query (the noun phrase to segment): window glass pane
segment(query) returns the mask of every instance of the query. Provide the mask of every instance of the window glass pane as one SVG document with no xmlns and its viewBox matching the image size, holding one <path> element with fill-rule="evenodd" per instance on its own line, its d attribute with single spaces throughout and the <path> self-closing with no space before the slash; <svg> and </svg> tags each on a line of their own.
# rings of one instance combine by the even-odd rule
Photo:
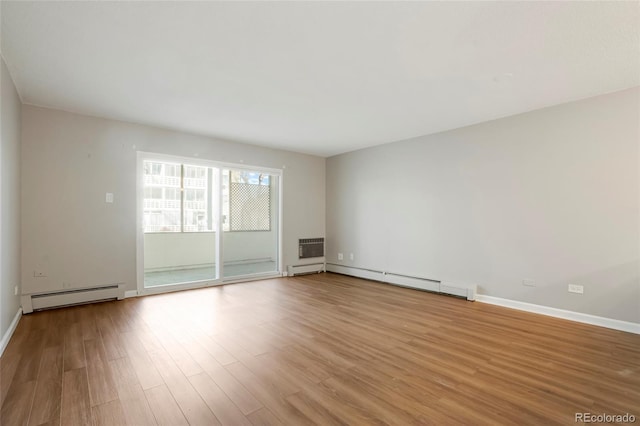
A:
<svg viewBox="0 0 640 426">
<path fill-rule="evenodd" d="M 168 200 L 179 200 L 180 198 L 180 189 L 178 188 L 165 188 L 165 198 Z"/>
<path fill-rule="evenodd" d="M 223 187 L 223 212 L 224 218 L 223 227 L 225 231 L 271 231 L 271 197 L 270 176 L 265 173 L 241 170 L 229 170 L 224 173 L 225 183 Z"/>
<path fill-rule="evenodd" d="M 167 164 L 165 168 L 165 176 L 176 177 L 180 177 L 180 167 L 179 165 Z"/>
<path fill-rule="evenodd" d="M 210 232 L 215 229 L 214 216 L 215 208 L 212 193 L 217 175 L 212 168 L 154 161 L 145 161 L 143 165 L 144 181 L 144 232 Z"/>
<path fill-rule="evenodd" d="M 165 163 L 150 161 L 145 161 L 143 165 L 144 195 L 143 205 L 144 213 L 144 232 L 180 232 L 180 165 L 172 163 Z"/>
<path fill-rule="evenodd" d="M 230 178 L 231 170 L 223 170 L 222 175 L 222 228 L 224 232 L 230 231 L 230 227 L 229 220 L 230 217 L 229 212 L 229 192 Z"/>
<path fill-rule="evenodd" d="M 183 206 L 184 220 L 183 232 L 194 232 L 213 231 L 214 227 L 213 218 L 213 199 L 212 194 L 214 178 L 213 169 L 200 166 L 184 165 L 184 202 Z"/>
</svg>

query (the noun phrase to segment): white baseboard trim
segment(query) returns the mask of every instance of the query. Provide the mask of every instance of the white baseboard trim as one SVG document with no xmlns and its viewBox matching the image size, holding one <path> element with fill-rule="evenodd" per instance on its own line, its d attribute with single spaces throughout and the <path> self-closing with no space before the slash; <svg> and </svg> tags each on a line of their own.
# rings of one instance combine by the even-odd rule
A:
<svg viewBox="0 0 640 426">
<path fill-rule="evenodd" d="M 129 291 L 125 291 L 124 298 L 127 298 L 138 297 L 138 291 L 136 290 L 131 290 Z"/>
<path fill-rule="evenodd" d="M 19 308 L 17 312 L 8 329 L 0 341 L 0 355 L 1 357 L 8 344 L 17 326 L 22 315 L 22 308 Z"/>
<path fill-rule="evenodd" d="M 618 320 L 587 314 L 539 305 L 513 300 L 478 294 L 475 300 L 480 302 L 524 311 L 584 323 L 636 334 L 640 334 L 640 324 Z"/>
</svg>

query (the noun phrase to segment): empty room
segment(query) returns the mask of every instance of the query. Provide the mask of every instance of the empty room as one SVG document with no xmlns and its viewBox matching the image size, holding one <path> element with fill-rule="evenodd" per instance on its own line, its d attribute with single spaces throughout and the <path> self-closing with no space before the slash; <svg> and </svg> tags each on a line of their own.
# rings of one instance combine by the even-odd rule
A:
<svg viewBox="0 0 640 426">
<path fill-rule="evenodd" d="M 0 1 L 0 425 L 507 425 L 620 424 L 640 422 L 640 2 L 372 2 Z"/>
</svg>

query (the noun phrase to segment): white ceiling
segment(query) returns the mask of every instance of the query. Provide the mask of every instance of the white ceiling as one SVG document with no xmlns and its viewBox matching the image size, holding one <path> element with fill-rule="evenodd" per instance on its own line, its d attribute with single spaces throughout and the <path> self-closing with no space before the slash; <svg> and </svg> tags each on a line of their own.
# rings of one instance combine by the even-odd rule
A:
<svg viewBox="0 0 640 426">
<path fill-rule="evenodd" d="M 146 124 L 283 149 L 326 156 L 472 124 L 564 102 L 640 85 L 640 7 L 638 2 L 347 2 L 2 2 L 2 52 L 24 103 Z"/>
</svg>

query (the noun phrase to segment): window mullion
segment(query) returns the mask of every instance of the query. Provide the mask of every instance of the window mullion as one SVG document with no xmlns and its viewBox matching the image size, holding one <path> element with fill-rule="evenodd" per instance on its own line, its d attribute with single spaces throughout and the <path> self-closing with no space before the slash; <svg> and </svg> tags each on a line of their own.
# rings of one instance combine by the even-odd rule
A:
<svg viewBox="0 0 640 426">
<path fill-rule="evenodd" d="M 180 232 L 184 234 L 184 199 L 185 195 L 184 186 L 184 177 L 185 169 L 184 164 L 179 165 L 181 169 L 180 190 L 181 194 L 180 203 Z"/>
</svg>

